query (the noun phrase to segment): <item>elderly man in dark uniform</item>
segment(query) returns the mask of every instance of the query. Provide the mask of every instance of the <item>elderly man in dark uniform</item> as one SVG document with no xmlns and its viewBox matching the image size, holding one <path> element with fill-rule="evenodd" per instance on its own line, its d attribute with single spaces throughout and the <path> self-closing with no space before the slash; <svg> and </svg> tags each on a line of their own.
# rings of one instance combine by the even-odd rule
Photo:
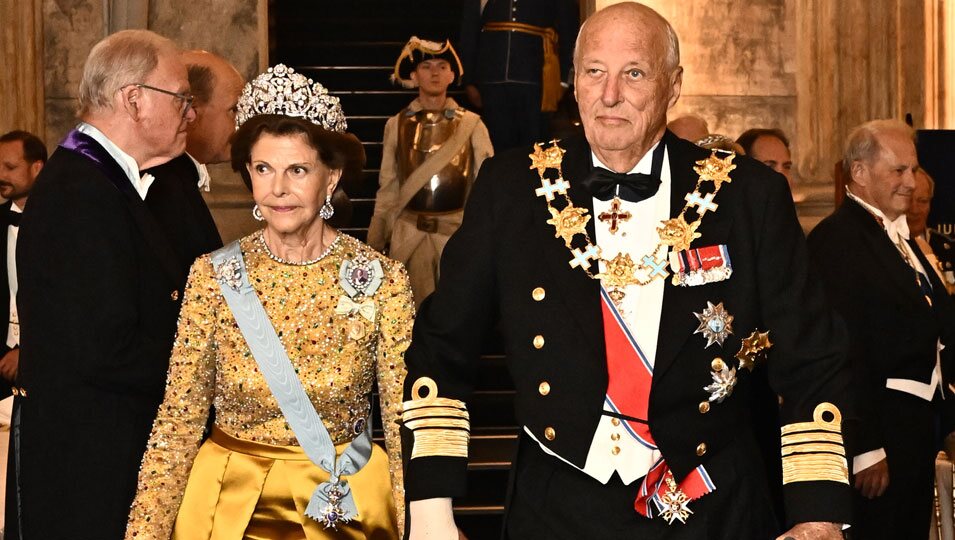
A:
<svg viewBox="0 0 955 540">
<path fill-rule="evenodd" d="M 464 71 L 463 80 L 470 102 L 483 109 L 482 115 L 490 133 L 492 143 L 497 150 L 529 145 L 546 136 L 543 113 L 556 111 L 563 87 L 567 85 L 570 72 L 574 38 L 579 24 L 578 3 L 572 0 L 467 0 L 463 3 L 460 49 Z"/>
<path fill-rule="evenodd" d="M 501 154 L 485 162 L 466 209 L 462 226 L 446 247 L 437 291 L 422 305 L 409 351 L 404 422 L 409 460 L 405 478 L 410 507 L 410 538 L 456 539 L 450 499 L 465 493 L 469 423 L 466 403 L 474 385 L 482 341 L 498 316 L 516 389 L 517 418 L 522 428 L 505 521 L 506 537 L 517 539 L 768 539 L 784 529 L 775 518 L 747 407 L 754 364 L 765 364 L 773 390 L 781 397 L 783 477 L 789 538 L 838 539 L 850 513 L 850 491 L 841 424 L 846 381 L 844 333 L 810 276 L 805 243 L 784 178 L 755 161 L 726 152 L 703 150 L 666 132 L 666 114 L 679 98 L 682 81 L 677 37 L 668 22 L 648 7 L 628 1 L 597 12 L 582 28 L 575 55 L 576 91 L 586 136 Z"/>
</svg>

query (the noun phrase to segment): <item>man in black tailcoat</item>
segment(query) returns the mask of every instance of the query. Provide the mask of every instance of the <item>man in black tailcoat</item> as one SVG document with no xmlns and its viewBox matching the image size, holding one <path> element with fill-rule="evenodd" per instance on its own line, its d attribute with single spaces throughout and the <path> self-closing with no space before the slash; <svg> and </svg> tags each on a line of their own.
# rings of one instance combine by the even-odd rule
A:
<svg viewBox="0 0 955 540">
<path fill-rule="evenodd" d="M 178 253 L 144 201 L 153 180 L 139 171 L 170 160 L 185 150 L 185 125 L 194 118 L 186 69 L 173 42 L 150 32 L 140 30 L 115 33 L 97 44 L 86 61 L 79 92 L 81 122 L 60 144 L 37 179 L 21 223 L 17 255 L 22 361 L 18 380 L 19 396 L 12 437 L 18 475 L 8 491 L 20 495 L 6 521 L 19 523 L 18 539 L 122 539 L 143 452 L 163 390 L 185 276 Z"/>
<path fill-rule="evenodd" d="M 911 203 L 919 166 L 912 129 L 901 121 L 877 120 L 859 126 L 850 134 L 843 160 L 846 174 L 850 179 L 844 203 L 812 231 L 808 239 L 814 267 L 819 269 L 833 305 L 847 323 L 850 338 L 849 357 L 852 374 L 852 392 L 857 420 L 847 431 L 854 486 L 853 540 L 920 538 L 927 534 L 933 510 L 934 462 L 939 447 L 936 432 L 951 433 L 955 398 L 945 384 L 941 369 L 951 363 L 955 344 L 955 312 L 944 285 L 910 234 L 905 214 Z"/>
<path fill-rule="evenodd" d="M 486 330 L 499 318 L 515 390 L 521 434 L 504 520 L 507 539 L 768 539 L 785 530 L 794 539 L 837 539 L 849 518 L 850 492 L 841 425 L 845 389 L 844 328 L 833 318 L 820 288 L 811 281 L 804 240 L 784 178 L 749 158 L 703 150 L 666 132 L 666 112 L 679 98 L 682 80 L 677 39 L 668 22 L 644 5 L 625 1 L 597 12 L 583 26 L 575 55 L 576 93 L 586 136 L 506 153 L 487 160 L 475 185 L 461 227 L 445 249 L 437 291 L 421 305 L 408 354 L 404 430 L 408 462 L 404 479 L 410 510 L 410 538 L 456 539 L 450 498 L 466 494 L 468 406 Z M 752 367 L 764 362 L 781 407 L 786 527 L 776 523 L 747 408 Z"/>
</svg>

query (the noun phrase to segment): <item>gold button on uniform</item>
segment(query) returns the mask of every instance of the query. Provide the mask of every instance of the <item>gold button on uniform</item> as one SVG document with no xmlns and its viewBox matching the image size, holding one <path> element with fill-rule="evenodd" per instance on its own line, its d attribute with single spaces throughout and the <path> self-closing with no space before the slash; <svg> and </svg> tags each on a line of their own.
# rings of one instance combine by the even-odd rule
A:
<svg viewBox="0 0 955 540">
<path fill-rule="evenodd" d="M 708 401 L 704 401 L 699 404 L 699 412 L 702 414 L 706 414 L 710 409 L 710 404 Z"/>
<path fill-rule="evenodd" d="M 19 391 L 20 391 L 20 396 L 26 398 L 27 396 L 27 391 L 23 388 L 21 387 Z"/>
<path fill-rule="evenodd" d="M 614 446 L 611 451 L 612 455 L 617 455 L 620 453 L 620 449 L 618 446 Z"/>
<path fill-rule="evenodd" d="M 615 433 L 611 434 L 611 440 L 613 441 L 617 441 L 620 439 L 620 435 L 618 433 Z"/>
<path fill-rule="evenodd" d="M 540 287 L 536 287 L 532 292 L 532 298 L 536 301 L 540 302 L 545 298 L 546 292 L 544 288 Z"/>
<path fill-rule="evenodd" d="M 713 371 L 721 371 L 725 368 L 725 364 L 721 358 L 718 357 L 713 359 L 711 363 L 711 367 Z"/>
<path fill-rule="evenodd" d="M 549 441 L 553 441 L 556 437 L 556 433 L 553 427 L 548 427 L 544 429 L 544 434 L 545 438 Z"/>
<path fill-rule="evenodd" d="M 15 396 L 19 396 L 19 390 L 17 387 L 13 387 L 11 390 L 12 394 Z"/>
<path fill-rule="evenodd" d="M 543 396 L 547 396 L 550 392 L 550 386 L 548 382 L 544 381 L 539 384 L 539 393 Z"/>
<path fill-rule="evenodd" d="M 702 456 L 706 453 L 707 449 L 707 447 L 705 443 L 701 443 L 697 446 L 696 451 L 696 455 L 698 456 Z"/>
<path fill-rule="evenodd" d="M 539 349 L 541 349 L 544 345 L 545 341 L 543 336 L 541 335 L 536 335 L 533 339 L 533 344 L 534 348 Z"/>
<path fill-rule="evenodd" d="M 170 296 L 171 296 L 172 301 L 178 301 L 179 297 L 179 291 L 177 290 L 173 290 Z"/>
<path fill-rule="evenodd" d="M 619 426 L 620 424 L 620 420 L 616 418 L 612 418 L 611 421 L 612 425 L 615 426 Z"/>
</svg>

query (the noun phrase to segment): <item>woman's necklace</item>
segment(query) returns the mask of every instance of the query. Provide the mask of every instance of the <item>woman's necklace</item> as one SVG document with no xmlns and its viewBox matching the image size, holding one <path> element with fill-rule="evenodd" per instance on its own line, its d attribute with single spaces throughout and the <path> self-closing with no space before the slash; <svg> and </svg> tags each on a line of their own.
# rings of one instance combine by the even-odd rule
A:
<svg viewBox="0 0 955 540">
<path fill-rule="evenodd" d="M 325 249 L 316 257 L 310 260 L 300 261 L 290 261 L 280 257 L 272 252 L 265 238 L 265 231 L 264 229 L 260 235 L 260 240 L 263 245 L 268 256 L 273 260 L 282 264 L 294 266 L 306 266 L 314 264 L 325 258 L 334 248 L 337 244 L 342 234 L 336 234 L 335 238 L 331 241 Z M 321 234 L 324 236 L 324 226 Z"/>
</svg>

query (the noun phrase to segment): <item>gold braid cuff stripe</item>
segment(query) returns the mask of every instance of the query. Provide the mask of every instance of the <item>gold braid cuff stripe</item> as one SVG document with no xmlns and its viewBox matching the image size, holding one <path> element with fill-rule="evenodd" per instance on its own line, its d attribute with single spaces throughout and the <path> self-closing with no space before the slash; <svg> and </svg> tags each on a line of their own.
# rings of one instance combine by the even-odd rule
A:
<svg viewBox="0 0 955 540">
<path fill-rule="evenodd" d="M 801 432 L 782 436 L 781 440 L 783 446 L 795 444 L 818 442 L 827 442 L 843 445 L 843 438 L 841 433 L 823 432 Z"/>
<path fill-rule="evenodd" d="M 447 398 L 438 398 L 437 385 L 431 378 L 422 377 L 415 381 L 412 390 L 412 400 L 405 402 L 402 420 L 405 426 L 414 433 L 414 445 L 412 451 L 412 458 L 441 456 L 446 457 L 468 457 L 469 428 L 469 415 L 464 402 Z M 428 389 L 427 397 L 421 397 L 422 388 Z"/>
<path fill-rule="evenodd" d="M 845 457 L 845 451 L 842 444 L 822 443 L 805 443 L 791 446 L 784 446 L 782 449 L 782 456 L 798 454 L 823 453 L 829 453 Z"/>
<path fill-rule="evenodd" d="M 847 463 L 844 457 L 831 454 L 797 454 L 783 457 L 783 485 L 796 482 L 821 481 L 830 481 L 849 485 Z"/>
<path fill-rule="evenodd" d="M 848 471 L 841 428 L 841 413 L 837 407 L 831 403 L 826 402 L 818 404 L 813 413 L 813 421 L 788 424 L 781 428 L 783 483 L 814 481 L 832 481 L 848 484 Z"/>
<path fill-rule="evenodd" d="M 628 285 L 644 286 L 658 278 L 664 279 L 669 275 L 667 254 L 671 246 L 675 252 L 688 250 L 692 242 L 701 236 L 697 231 L 707 211 L 715 213 L 718 207 L 713 201 L 724 183 L 731 183 L 730 172 L 737 167 L 732 162 L 736 155 L 730 152 L 725 158 L 720 158 L 714 149 L 709 158 L 697 161 L 694 170 L 699 176 L 694 190 L 685 196 L 686 204 L 677 216 L 662 222 L 657 229 L 660 240 L 656 247 L 636 260 L 621 252 L 612 258 L 606 258 L 598 245 L 594 244 L 586 228 L 591 217 L 588 209 L 575 207 L 567 192 L 571 185 L 563 178 L 562 161 L 565 150 L 557 145 L 558 140 L 553 140 L 547 148 L 542 147 L 546 143 L 535 143 L 530 169 L 537 169 L 542 187 L 535 189 L 535 195 L 544 197 L 552 218 L 546 222 L 555 228 L 555 238 L 562 238 L 572 257 L 569 263 L 572 268 L 579 267 L 591 278 L 603 281 L 605 286 L 619 294 Z M 583 249 L 572 247 L 574 237 L 581 235 L 585 242 Z M 563 197 L 565 204 L 560 211 L 552 204 L 557 194 Z M 712 182 L 713 190 L 704 194 L 701 189 L 706 181 Z M 556 179 L 546 178 L 545 173 L 551 169 L 556 170 Z M 598 272 L 591 271 L 592 261 L 598 262 Z M 604 263 L 605 272 L 599 273 L 599 261 Z M 675 274 L 672 284 L 679 285 L 679 278 Z M 696 218 L 687 222 L 688 211 Z"/>
</svg>

